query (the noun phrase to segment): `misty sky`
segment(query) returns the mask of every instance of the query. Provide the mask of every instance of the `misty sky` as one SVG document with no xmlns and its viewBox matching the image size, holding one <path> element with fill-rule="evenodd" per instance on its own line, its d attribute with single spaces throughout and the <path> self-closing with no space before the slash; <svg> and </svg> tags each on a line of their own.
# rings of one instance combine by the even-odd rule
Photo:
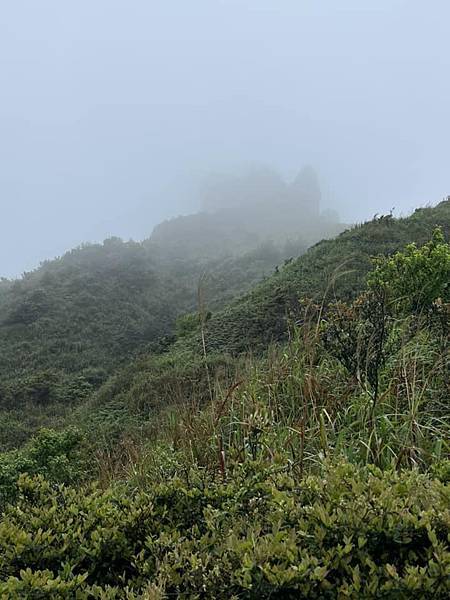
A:
<svg viewBox="0 0 450 600">
<path fill-rule="evenodd" d="M 101 240 L 109 235 L 143 239 L 162 218 L 197 209 L 196 189 L 205 174 L 249 162 L 269 164 L 291 179 L 305 162 L 315 165 L 324 182 L 326 206 L 335 204 L 344 220 L 360 220 L 396 207 L 397 214 L 427 203 L 435 203 L 450 192 L 450 53 L 449 42 L 450 4 L 449 0 L 158 0 L 2 0 L 0 7 L 0 275 L 13 276 L 84 241 Z"/>
</svg>

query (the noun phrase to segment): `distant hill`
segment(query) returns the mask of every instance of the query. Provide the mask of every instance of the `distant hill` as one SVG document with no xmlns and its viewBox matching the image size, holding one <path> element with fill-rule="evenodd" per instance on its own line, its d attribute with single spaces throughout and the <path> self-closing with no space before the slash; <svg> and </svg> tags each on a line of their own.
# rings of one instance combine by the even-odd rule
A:
<svg viewBox="0 0 450 600">
<path fill-rule="evenodd" d="M 76 385 L 82 387 L 102 381 L 113 367 L 132 354 L 135 348 L 155 340 L 168 333 L 178 312 L 188 307 L 183 287 L 161 274 L 141 244 L 112 239 L 100 245 L 85 246 L 70 252 L 60 259 L 44 263 L 39 269 L 12 283 L 4 283 L 0 309 L 0 399 L 10 396 L 10 404 L 23 399 L 37 397 L 44 404 L 60 397 L 57 384 L 62 376 L 76 380 Z"/>
<path fill-rule="evenodd" d="M 281 253 L 269 244 L 239 256 L 205 261 L 183 261 L 171 260 L 155 247 L 113 238 L 101 244 L 87 245 L 71 251 L 59 259 L 46 262 L 37 270 L 27 274 L 19 281 L 0 281 L 0 403 L 2 399 L 2 384 L 9 382 L 16 390 L 32 389 L 36 382 L 25 381 L 21 378 L 48 371 L 93 382 L 104 379 L 113 368 L 132 357 L 135 352 L 153 349 L 163 337 L 173 334 L 176 316 L 196 309 L 199 279 L 209 307 L 219 308 L 270 273 L 281 259 Z M 59 395 L 49 391 L 37 392 L 43 403 L 55 399 Z M 9 394 L 3 389 L 3 397 Z"/>
<path fill-rule="evenodd" d="M 166 257 L 201 260 L 228 255 L 236 256 L 270 240 L 281 250 L 287 241 L 304 249 L 319 240 L 337 235 L 346 228 L 339 221 L 338 215 L 330 211 L 320 212 L 321 192 L 318 178 L 312 167 L 304 167 L 292 183 L 285 183 L 277 173 L 267 168 L 257 168 L 238 174 L 212 177 L 205 183 L 203 191 L 202 212 L 196 215 L 181 216 L 165 221 L 156 227 L 147 243 L 158 247 Z"/>
</svg>

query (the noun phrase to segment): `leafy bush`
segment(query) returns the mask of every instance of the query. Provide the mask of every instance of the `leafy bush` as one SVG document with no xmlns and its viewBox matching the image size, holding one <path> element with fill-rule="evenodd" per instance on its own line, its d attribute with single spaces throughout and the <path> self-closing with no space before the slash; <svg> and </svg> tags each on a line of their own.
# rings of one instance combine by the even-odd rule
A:
<svg viewBox="0 0 450 600">
<path fill-rule="evenodd" d="M 436 228 L 433 233 L 432 239 L 420 248 L 414 243 L 408 244 L 405 249 L 388 258 L 382 257 L 377 260 L 375 270 L 370 273 L 368 280 L 371 289 L 384 289 L 392 301 L 403 313 L 417 313 L 430 309 L 435 301 L 439 299 L 444 302 L 450 302 L 450 244 L 446 243 L 441 228 Z"/>
<path fill-rule="evenodd" d="M 185 337 L 200 328 L 200 317 L 198 312 L 196 313 L 189 313 L 181 316 L 177 319 L 175 327 L 175 331 L 177 338 Z"/>
<path fill-rule="evenodd" d="M 373 467 L 359 470 L 344 463 L 326 468 L 320 475 L 308 477 L 300 482 L 274 469 L 266 470 L 253 463 L 226 484 L 209 481 L 206 486 L 201 474 L 192 473 L 190 487 L 176 479 L 132 495 L 128 489 L 104 492 L 93 490 L 82 493 L 65 486 L 53 486 L 42 479 L 21 478 L 19 504 L 7 509 L 0 523 L 0 593 L 3 597 L 100 598 L 162 597 L 201 598 L 446 598 L 450 592 L 448 539 L 449 529 L 449 486 L 416 473 L 383 473 Z M 156 591 L 153 596 L 141 596 L 150 585 Z"/>
<path fill-rule="evenodd" d="M 43 474 L 50 482 L 63 483 L 75 483 L 86 477 L 87 459 L 82 442 L 83 438 L 81 432 L 74 428 L 69 428 L 60 432 L 44 429 L 34 436 L 23 448 L 0 454 L 0 506 L 7 501 L 12 501 L 17 495 L 17 481 L 20 475 L 26 473 L 30 475 Z"/>
<path fill-rule="evenodd" d="M 380 372 L 386 361 L 386 344 L 391 324 L 386 305 L 384 294 L 375 292 L 362 293 L 352 304 L 335 303 L 327 307 L 326 316 L 322 325 L 322 338 L 325 346 L 343 365 L 352 376 L 362 385 L 366 380 L 371 388 L 375 404 L 378 394 Z"/>
</svg>

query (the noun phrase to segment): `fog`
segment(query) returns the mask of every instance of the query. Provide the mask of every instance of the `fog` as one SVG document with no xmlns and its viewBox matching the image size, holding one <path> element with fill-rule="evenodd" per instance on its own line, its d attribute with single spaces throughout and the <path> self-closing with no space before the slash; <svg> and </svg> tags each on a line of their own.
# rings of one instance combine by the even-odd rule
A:
<svg viewBox="0 0 450 600">
<path fill-rule="evenodd" d="M 358 221 L 395 208 L 395 214 L 405 213 L 417 206 L 437 202 L 450 192 L 449 144 L 450 136 L 450 53 L 448 45 L 449 0 L 165 0 L 79 0 L 65 3 L 58 0 L 12 0 L 2 3 L 0 13 L 0 276 L 15 276 L 83 241 L 97 241 L 111 235 L 141 239 L 149 236 L 154 225 L 170 216 L 199 210 L 202 182 L 212 174 L 241 168 L 243 164 L 265 164 L 290 181 L 304 164 L 313 164 L 321 179 L 323 208 L 336 208 L 345 222 Z"/>
</svg>

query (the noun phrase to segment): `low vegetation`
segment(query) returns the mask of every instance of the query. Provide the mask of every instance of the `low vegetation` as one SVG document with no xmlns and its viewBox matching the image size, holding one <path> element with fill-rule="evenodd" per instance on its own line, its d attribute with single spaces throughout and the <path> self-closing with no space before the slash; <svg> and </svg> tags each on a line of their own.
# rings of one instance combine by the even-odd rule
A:
<svg viewBox="0 0 450 600">
<path fill-rule="evenodd" d="M 72 488 L 53 486 L 41 479 L 21 478 L 19 503 L 7 509 L 0 527 L 0 564 L 3 580 L 0 591 L 4 597 L 51 598 L 274 598 L 419 598 L 445 598 L 450 590 L 448 578 L 450 558 L 447 548 L 449 489 L 440 482 L 415 473 L 401 474 L 385 473 L 375 468 L 358 469 L 346 464 L 324 467 L 320 474 L 297 479 L 274 464 L 270 469 L 253 462 L 237 469 L 232 480 L 224 483 L 207 481 L 201 471 L 190 472 L 189 484 L 173 477 L 164 483 L 136 491 L 120 488 L 103 492 L 92 490 L 80 494 Z"/>
<path fill-rule="evenodd" d="M 450 286 L 449 202 L 399 221 L 384 217 L 346 232 L 333 241 L 323 242 L 295 261 L 289 262 L 248 294 L 223 309 L 209 313 L 200 289 L 198 313 L 191 310 L 176 322 L 175 336 L 119 367 L 103 383 L 66 381 L 66 400 L 40 405 L 55 421 L 56 429 L 43 429 L 17 449 L 10 446 L 0 457 L 0 596 L 7 598 L 338 598 L 447 598 L 450 593 L 450 489 L 449 354 L 448 350 Z M 67 394 L 71 384 L 83 391 Z M 26 389 L 39 389 L 37 380 Z"/>
</svg>

